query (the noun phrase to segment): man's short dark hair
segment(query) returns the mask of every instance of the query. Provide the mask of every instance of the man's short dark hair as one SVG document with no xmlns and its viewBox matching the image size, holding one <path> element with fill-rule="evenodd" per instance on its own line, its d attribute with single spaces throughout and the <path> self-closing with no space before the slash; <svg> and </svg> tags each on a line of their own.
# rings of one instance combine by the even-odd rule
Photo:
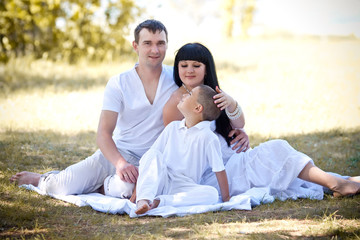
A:
<svg viewBox="0 0 360 240">
<path fill-rule="evenodd" d="M 151 32 L 155 34 L 158 30 L 160 32 L 164 31 L 166 35 L 166 40 L 168 43 L 168 33 L 166 27 L 159 21 L 153 19 L 149 19 L 139 24 L 136 28 L 134 32 L 134 38 L 136 43 L 139 43 L 139 34 L 141 30 L 145 28 L 149 30 Z"/>
</svg>

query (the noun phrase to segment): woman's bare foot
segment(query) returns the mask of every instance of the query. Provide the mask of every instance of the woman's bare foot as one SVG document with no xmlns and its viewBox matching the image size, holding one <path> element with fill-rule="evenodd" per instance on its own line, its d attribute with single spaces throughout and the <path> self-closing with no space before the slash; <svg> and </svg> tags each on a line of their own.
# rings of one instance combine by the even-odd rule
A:
<svg viewBox="0 0 360 240">
<path fill-rule="evenodd" d="M 10 182 L 17 182 L 19 186 L 25 184 L 30 184 L 36 187 L 37 187 L 41 176 L 42 175 L 37 173 L 24 171 L 22 172 L 17 173 L 10 178 Z"/>
<path fill-rule="evenodd" d="M 147 211 L 151 209 L 150 207 L 149 200 L 144 199 L 137 201 L 137 208 L 135 212 L 138 215 L 146 213 Z"/>
<path fill-rule="evenodd" d="M 360 176 L 356 176 L 354 177 L 350 177 L 346 180 L 350 180 L 351 181 L 360 183 Z"/>
<path fill-rule="evenodd" d="M 338 186 L 334 189 L 333 190 L 333 196 L 335 197 L 350 196 L 355 195 L 360 193 L 360 182 L 358 182 L 358 179 L 354 178 L 349 178 L 349 179 L 342 182 L 338 184 Z M 357 181 L 352 181 L 355 180 Z"/>
</svg>

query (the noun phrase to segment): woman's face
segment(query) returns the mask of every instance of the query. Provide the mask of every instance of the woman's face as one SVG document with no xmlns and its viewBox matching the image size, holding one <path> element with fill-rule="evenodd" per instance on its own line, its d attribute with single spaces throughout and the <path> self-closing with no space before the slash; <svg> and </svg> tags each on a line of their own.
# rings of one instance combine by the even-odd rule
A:
<svg viewBox="0 0 360 240">
<path fill-rule="evenodd" d="M 187 60 L 182 60 L 184 61 L 179 61 L 178 66 L 179 72 L 179 76 L 181 80 L 186 86 L 189 90 L 190 90 L 202 84 L 204 84 L 204 79 L 206 72 L 206 68 L 205 64 L 202 63 L 197 61 Z"/>
</svg>

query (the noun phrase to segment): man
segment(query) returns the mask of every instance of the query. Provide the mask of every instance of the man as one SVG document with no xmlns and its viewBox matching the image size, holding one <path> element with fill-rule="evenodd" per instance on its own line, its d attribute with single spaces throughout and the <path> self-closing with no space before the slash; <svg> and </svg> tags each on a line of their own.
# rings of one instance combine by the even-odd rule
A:
<svg viewBox="0 0 360 240">
<path fill-rule="evenodd" d="M 109 81 L 105 90 L 102 110 L 100 117 L 97 135 L 97 143 L 100 149 L 91 156 L 59 172 L 50 172 L 42 175 L 37 173 L 27 172 L 20 172 L 11 177 L 10 182 L 17 181 L 19 185 L 26 184 L 31 184 L 48 193 L 65 195 L 95 192 L 102 186 L 105 178 L 116 173 L 123 182 L 123 186 L 119 186 L 123 191 L 123 198 L 131 197 L 132 190 L 137 179 L 139 159 L 150 147 L 164 128 L 162 120 L 162 109 L 173 91 L 178 89 L 173 80 L 173 68 L 162 64 L 166 53 L 168 41 L 167 30 L 161 22 L 154 20 L 147 20 L 137 26 L 134 33 L 135 39 L 132 44 L 134 49 L 138 55 L 138 62 L 133 69 L 113 77 Z"/>
</svg>

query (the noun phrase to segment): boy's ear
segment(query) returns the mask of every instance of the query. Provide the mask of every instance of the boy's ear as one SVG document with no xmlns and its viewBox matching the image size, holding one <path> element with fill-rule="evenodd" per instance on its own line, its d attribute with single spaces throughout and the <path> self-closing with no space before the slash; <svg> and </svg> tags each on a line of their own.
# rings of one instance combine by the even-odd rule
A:
<svg viewBox="0 0 360 240">
<path fill-rule="evenodd" d="M 203 105 L 199 104 L 198 103 L 195 109 L 195 110 L 197 113 L 201 113 L 202 112 L 204 108 Z"/>
</svg>

